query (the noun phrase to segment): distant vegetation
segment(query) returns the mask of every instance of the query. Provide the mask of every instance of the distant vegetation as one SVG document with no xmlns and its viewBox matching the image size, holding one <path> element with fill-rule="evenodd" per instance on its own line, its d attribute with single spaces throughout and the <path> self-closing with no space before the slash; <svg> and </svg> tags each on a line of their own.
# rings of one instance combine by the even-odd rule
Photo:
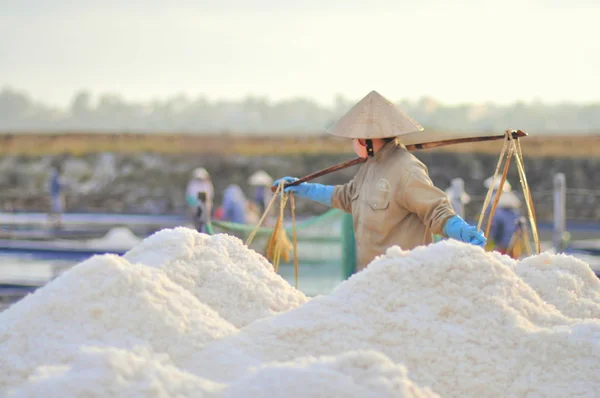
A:
<svg viewBox="0 0 600 398">
<path fill-rule="evenodd" d="M 226 131 L 243 134 L 288 134 L 301 133 L 318 134 L 352 106 L 357 99 L 349 100 L 342 97 L 337 98 L 333 107 L 327 108 L 309 99 L 297 99 L 274 102 L 261 98 L 252 97 L 236 102 L 210 102 L 203 97 L 191 98 L 181 96 L 144 102 L 129 102 L 114 94 L 105 94 L 95 97 L 86 90 L 75 94 L 69 108 L 61 109 L 33 100 L 27 93 L 5 88 L 0 92 L 0 132 L 63 132 L 67 131 L 104 132 L 151 132 L 212 133 Z M 555 134 L 585 134 L 600 133 L 600 102 L 589 104 L 545 104 L 540 102 L 526 103 L 518 102 L 509 106 L 500 106 L 492 104 L 468 104 L 453 106 L 444 105 L 430 98 L 424 98 L 417 101 L 400 101 L 397 105 L 428 129 L 451 131 L 503 131 L 508 128 L 518 128 L 532 133 Z"/>
</svg>

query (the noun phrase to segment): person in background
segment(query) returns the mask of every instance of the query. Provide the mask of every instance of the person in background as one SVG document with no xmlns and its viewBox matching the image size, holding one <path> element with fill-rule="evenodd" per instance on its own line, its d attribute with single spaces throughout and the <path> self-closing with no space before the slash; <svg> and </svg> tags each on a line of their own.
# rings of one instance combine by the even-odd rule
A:
<svg viewBox="0 0 600 398">
<path fill-rule="evenodd" d="M 470 195 L 464 191 L 459 197 L 455 197 L 455 193 L 453 189 L 452 185 L 447 188 L 445 192 L 449 200 L 454 212 L 458 215 L 462 217 L 464 216 L 464 206 L 470 203 L 471 199 Z M 434 234 L 433 239 L 435 243 L 442 240 L 445 238 L 439 234 Z"/>
<path fill-rule="evenodd" d="M 192 173 L 192 177 L 187 186 L 186 191 L 186 201 L 188 205 L 190 216 L 193 219 L 198 206 L 198 193 L 205 193 L 206 200 L 204 203 L 205 208 L 208 218 L 211 214 L 214 194 L 214 188 L 209 174 L 205 168 L 195 168 Z"/>
<path fill-rule="evenodd" d="M 471 199 L 470 195 L 466 192 L 461 193 L 460 197 L 455 197 L 455 193 L 452 186 L 449 186 L 445 192 L 449 199 L 455 213 L 460 215 L 461 207 L 470 203 Z"/>
<path fill-rule="evenodd" d="M 224 190 L 223 197 L 223 216 L 221 220 L 236 223 L 243 224 L 247 224 L 247 215 L 248 207 L 247 200 L 241 188 L 236 184 L 231 184 Z"/>
<path fill-rule="evenodd" d="M 512 239 L 517 229 L 519 221 L 521 217 L 520 211 L 521 201 L 512 190 L 510 183 L 505 181 L 499 200 L 498 205 L 492 219 L 490 230 L 490 237 L 489 248 L 506 255 Z M 484 219 L 486 223 L 494 201 L 499 189 L 500 178 L 497 178 L 494 185 L 491 203 L 486 210 L 486 216 Z M 484 186 L 489 189 L 492 183 L 493 177 L 484 180 Z"/>
<path fill-rule="evenodd" d="M 363 269 L 376 257 L 384 254 L 389 247 L 397 245 L 406 250 L 431 243 L 436 234 L 481 246 L 485 245 L 485 237 L 455 214 L 445 193 L 433 185 L 426 166 L 407 150 L 397 137 L 423 130 L 421 126 L 404 114 L 392 103 L 373 90 L 328 130 L 330 134 L 351 139 L 355 153 L 366 160 L 351 181 L 343 185 L 334 186 L 311 183 L 305 183 L 285 189 L 301 196 L 352 213 L 356 239 L 357 261 L 357 271 Z M 284 177 L 273 184 L 278 185 L 281 180 L 294 181 L 294 177 Z"/>
<path fill-rule="evenodd" d="M 60 165 L 52 168 L 49 180 L 50 206 L 50 212 L 49 216 L 51 224 L 55 227 L 60 227 L 61 223 L 61 215 L 64 211 L 65 203 L 65 197 L 64 188 L 67 186 L 61 174 L 61 170 Z"/>
<path fill-rule="evenodd" d="M 198 232 L 207 233 L 206 228 L 208 221 L 208 216 L 205 203 L 206 201 L 206 192 L 198 192 L 198 198 L 196 211 L 194 217 L 194 223 L 195 227 Z"/>
<path fill-rule="evenodd" d="M 255 187 L 254 201 L 258 205 L 260 214 L 263 214 L 272 196 L 272 193 L 270 188 L 273 182 L 272 177 L 263 170 L 259 170 L 250 176 L 248 182 L 250 186 Z"/>
</svg>

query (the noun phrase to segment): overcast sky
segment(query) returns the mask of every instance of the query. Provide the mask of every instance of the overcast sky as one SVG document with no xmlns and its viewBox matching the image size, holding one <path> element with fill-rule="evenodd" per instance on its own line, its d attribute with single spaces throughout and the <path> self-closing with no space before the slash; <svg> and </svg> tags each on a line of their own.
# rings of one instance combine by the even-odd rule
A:
<svg viewBox="0 0 600 398">
<path fill-rule="evenodd" d="M 265 96 L 272 100 L 304 96 L 328 105 L 338 93 L 357 101 L 373 89 L 394 100 L 431 96 L 445 103 L 490 101 L 503 104 L 521 100 L 566 101 L 583 102 L 600 100 L 600 0 L 504 0 L 500 1 L 372 0 L 255 0 L 179 1 L 167 6 L 167 1 L 107 0 L 0 0 L 0 85 L 26 90 L 37 99 L 62 106 L 69 103 L 75 91 L 86 87 L 95 94 L 109 92 L 119 93 L 129 100 L 145 100 L 183 93 L 193 97 L 203 94 L 210 99 L 239 99 L 248 95 Z"/>
</svg>

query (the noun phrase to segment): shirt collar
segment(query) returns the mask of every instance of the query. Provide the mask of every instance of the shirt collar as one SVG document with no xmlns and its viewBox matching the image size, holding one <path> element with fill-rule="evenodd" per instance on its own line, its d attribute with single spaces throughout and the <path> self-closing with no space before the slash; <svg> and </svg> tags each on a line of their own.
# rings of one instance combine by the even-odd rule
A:
<svg viewBox="0 0 600 398">
<path fill-rule="evenodd" d="M 381 160 L 387 157 L 393 150 L 399 146 L 399 143 L 397 139 L 395 139 L 385 144 L 377 151 L 373 157 L 373 158 L 377 160 Z"/>
</svg>

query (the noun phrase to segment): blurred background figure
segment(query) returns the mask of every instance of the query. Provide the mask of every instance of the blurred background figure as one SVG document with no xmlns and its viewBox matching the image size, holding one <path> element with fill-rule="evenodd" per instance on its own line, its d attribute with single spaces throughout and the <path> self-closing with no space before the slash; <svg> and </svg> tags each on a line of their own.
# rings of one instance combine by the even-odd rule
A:
<svg viewBox="0 0 600 398">
<path fill-rule="evenodd" d="M 195 214 L 199 205 L 198 202 L 200 193 L 204 193 L 205 200 L 204 205 L 206 213 L 209 218 L 211 214 L 214 195 L 214 188 L 209 173 L 204 167 L 193 169 L 192 177 L 187 186 L 186 191 L 186 201 L 188 205 L 189 212 L 191 217 L 195 219 Z"/>
<path fill-rule="evenodd" d="M 250 176 L 248 182 L 250 186 L 254 188 L 254 200 L 256 204 L 261 215 L 263 214 L 268 204 L 272 197 L 271 186 L 273 184 L 273 180 L 271 176 L 263 170 L 259 170 Z"/>
<path fill-rule="evenodd" d="M 225 221 L 242 224 L 246 224 L 247 222 L 248 205 L 247 200 L 241 188 L 236 184 L 231 184 L 223 191 L 223 205 L 222 203 L 223 212 L 222 219 Z"/>
<path fill-rule="evenodd" d="M 500 178 L 497 178 L 494 185 L 491 203 L 486 212 L 486 222 L 493 203 L 497 195 L 500 194 L 498 205 L 492 219 L 488 242 L 490 248 L 503 254 L 506 254 L 514 235 L 517 230 L 518 223 L 521 217 L 520 211 L 521 201 L 512 190 L 510 183 L 506 180 L 501 193 L 498 192 Z M 484 186 L 489 189 L 492 183 L 493 177 L 484 180 Z"/>
<path fill-rule="evenodd" d="M 515 231 L 512 237 L 507 249 L 506 254 L 515 259 L 520 259 L 524 256 L 530 256 L 532 253 L 532 248 L 530 244 L 529 237 L 529 229 L 527 223 L 526 217 L 519 217 L 515 223 Z"/>
<path fill-rule="evenodd" d="M 462 217 L 464 217 L 464 206 L 470 203 L 471 199 L 470 195 L 463 190 L 459 194 L 451 184 L 445 191 L 445 192 L 449 199 L 455 212 Z"/>
<path fill-rule="evenodd" d="M 65 203 L 65 193 L 66 183 L 62 175 L 62 171 L 60 165 L 57 165 L 52 168 L 49 179 L 50 209 L 49 217 L 51 223 L 54 228 L 59 228 L 61 224 L 61 215 L 64 211 Z"/>
<path fill-rule="evenodd" d="M 206 192 L 199 192 L 198 197 L 196 210 L 194 216 L 194 223 L 195 229 L 199 232 L 207 233 L 206 227 L 209 220 L 208 213 L 206 209 Z"/>
</svg>

